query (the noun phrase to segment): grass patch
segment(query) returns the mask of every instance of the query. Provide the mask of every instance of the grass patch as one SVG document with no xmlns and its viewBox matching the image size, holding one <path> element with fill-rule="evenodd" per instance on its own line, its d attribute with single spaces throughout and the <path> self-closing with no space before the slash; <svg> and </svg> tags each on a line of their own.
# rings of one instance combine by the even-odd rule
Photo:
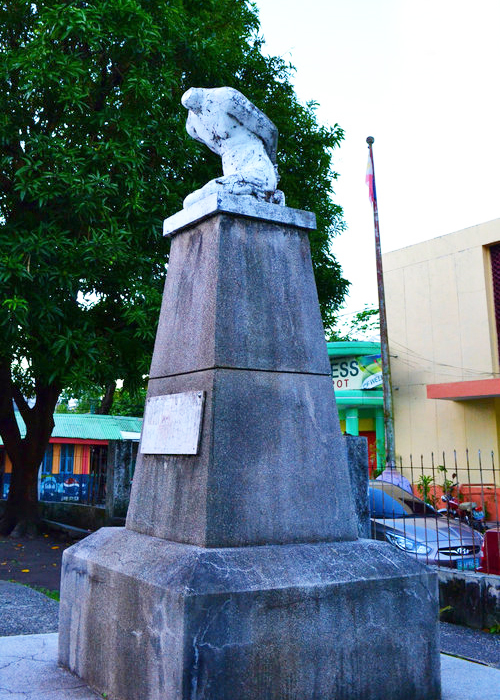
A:
<svg viewBox="0 0 500 700">
<path fill-rule="evenodd" d="M 39 592 L 48 597 L 58 602 L 60 601 L 60 595 L 59 591 L 55 590 L 51 590 L 44 587 L 39 586 L 30 584 L 20 584 Z"/>
</svg>

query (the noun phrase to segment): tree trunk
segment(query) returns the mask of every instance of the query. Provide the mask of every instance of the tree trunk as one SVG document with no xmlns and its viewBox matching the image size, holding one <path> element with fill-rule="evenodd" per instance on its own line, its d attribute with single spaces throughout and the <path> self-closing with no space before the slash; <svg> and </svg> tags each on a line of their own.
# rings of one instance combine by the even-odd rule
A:
<svg viewBox="0 0 500 700">
<path fill-rule="evenodd" d="M 0 533 L 15 536 L 35 534 L 41 521 L 38 509 L 38 470 L 40 462 L 30 463 L 21 457 L 21 461 L 12 460 L 12 474 L 8 497 L 3 516 L 0 520 Z"/>
<path fill-rule="evenodd" d="M 34 533 L 38 528 L 40 520 L 38 509 L 38 470 L 49 441 L 54 426 L 53 413 L 61 390 L 55 385 L 46 385 L 38 381 L 35 386 L 36 402 L 31 409 L 19 390 L 12 381 L 10 374 L 10 365 L 0 363 L 0 431 L 6 451 L 10 458 L 12 465 L 11 482 L 3 516 L 0 519 L 0 534 L 17 536 Z M 26 436 L 21 439 L 13 404 L 14 399 L 26 426 Z"/>
<path fill-rule="evenodd" d="M 102 415 L 108 415 L 111 409 L 116 388 L 116 382 L 113 382 L 106 386 L 105 393 L 103 397 L 99 408 L 95 413 Z"/>
</svg>

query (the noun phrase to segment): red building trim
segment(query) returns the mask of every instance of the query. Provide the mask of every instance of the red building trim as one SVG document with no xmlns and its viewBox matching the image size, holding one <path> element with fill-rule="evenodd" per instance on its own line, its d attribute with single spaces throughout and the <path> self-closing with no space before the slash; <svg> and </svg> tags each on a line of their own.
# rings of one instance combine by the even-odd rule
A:
<svg viewBox="0 0 500 700">
<path fill-rule="evenodd" d="M 427 398 L 434 399 L 465 400 L 500 397 L 500 378 L 496 379 L 490 379 L 454 382 L 427 385 Z"/>
<path fill-rule="evenodd" d="M 106 440 L 87 439 L 71 438 L 53 437 L 48 441 L 53 444 L 70 444 L 93 445 L 108 445 L 110 441 Z"/>
<path fill-rule="evenodd" d="M 90 450 L 88 445 L 85 445 L 82 449 L 82 473 L 84 474 L 88 474 L 89 472 L 89 462 Z"/>
</svg>

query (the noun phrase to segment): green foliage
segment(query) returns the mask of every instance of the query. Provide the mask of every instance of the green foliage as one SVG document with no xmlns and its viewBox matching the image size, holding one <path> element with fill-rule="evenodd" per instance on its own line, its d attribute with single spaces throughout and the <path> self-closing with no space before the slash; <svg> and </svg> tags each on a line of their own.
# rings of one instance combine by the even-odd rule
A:
<svg viewBox="0 0 500 700">
<path fill-rule="evenodd" d="M 446 494 L 452 491 L 455 484 L 454 481 L 447 478 L 447 469 L 445 465 L 437 465 L 437 471 L 443 475 L 443 483 L 442 485 L 443 493 Z M 452 476 L 456 476 L 455 474 Z"/>
<path fill-rule="evenodd" d="M 114 397 L 112 406 L 110 412 L 111 415 L 116 415 L 136 417 L 140 417 L 143 416 L 146 397 L 146 388 L 145 387 L 137 389 L 133 394 L 125 388 L 116 391 Z"/>
<path fill-rule="evenodd" d="M 96 413 L 100 407 L 103 396 L 103 392 L 96 386 L 77 392 L 75 396 L 73 393 L 66 390 L 62 392 L 60 400 L 56 410 L 57 413 L 72 413 L 79 414 Z"/>
<path fill-rule="evenodd" d="M 47 589 L 47 588 L 31 584 L 22 584 L 43 594 L 47 597 L 58 602 L 60 601 L 60 595 L 59 591 L 55 590 Z"/>
<path fill-rule="evenodd" d="M 148 369 L 169 250 L 161 235 L 161 219 L 181 208 L 183 197 L 220 172 L 220 161 L 187 136 L 184 125 L 186 115 L 179 96 L 190 86 L 230 85 L 241 89 L 272 118 L 281 133 L 278 159 L 288 205 L 316 211 L 319 227 L 311 242 L 321 307 L 326 320 L 330 319 L 348 287 L 328 247 L 332 236 L 344 229 L 341 208 L 332 202 L 332 151 L 343 139 L 342 129 L 318 126 L 314 104 L 300 105 L 289 80 L 292 68 L 281 59 L 263 56 L 255 8 L 242 0 L 158 0 L 154 3 L 144 0 L 54 0 L 37 3 L 20 0 L 0 5 L 0 251 L 0 302 L 1 356 L 12 365 L 16 382 L 26 395 L 34 395 L 36 381 L 80 390 L 121 378 L 138 387 Z"/>
<path fill-rule="evenodd" d="M 56 409 L 56 413 L 72 413 L 79 414 L 96 413 L 100 412 L 102 402 L 104 395 L 104 390 L 97 386 L 89 388 L 75 394 L 66 390 L 62 393 L 60 401 Z M 146 386 L 140 386 L 132 391 L 124 387 L 115 391 L 109 413 L 111 415 L 116 415 L 138 417 L 143 416 L 146 397 Z"/>
<path fill-rule="evenodd" d="M 52 428 L 52 414 L 62 387 L 74 395 L 101 387 L 111 388 L 121 378 L 132 396 L 140 389 L 149 367 L 168 258 L 168 242 L 162 238 L 162 219 L 180 210 L 184 196 L 221 173 L 220 160 L 187 135 L 181 96 L 188 87 L 231 86 L 241 90 L 276 123 L 280 134 L 278 160 L 288 205 L 316 211 L 319 229 L 310 239 L 322 313 L 329 324 L 349 285 L 329 249 L 331 237 L 344 229 L 341 208 L 332 201 L 332 153 L 344 137 L 341 128 L 318 125 L 314 104 L 300 105 L 290 83 L 291 67 L 279 58 L 263 56 L 256 6 L 245 0 L 45 0 L 14 0 L 0 4 L 0 399 L 0 433 L 13 464 L 13 478 L 0 530 L 7 533 L 18 522 L 34 522 L 36 473 Z M 21 440 L 12 408 L 14 399 L 24 418 L 28 436 Z M 35 407 L 28 406 L 23 397 L 36 397 Z"/>
<path fill-rule="evenodd" d="M 349 321 L 342 323 L 342 316 L 334 316 L 334 326 L 327 328 L 327 337 L 329 341 L 348 341 L 365 340 L 370 337 L 380 334 L 380 326 L 379 309 L 375 307 L 365 304 L 364 309 L 351 317 Z"/>
<path fill-rule="evenodd" d="M 421 474 L 417 483 L 417 489 L 420 495 L 425 502 L 433 506 L 437 505 L 435 497 L 431 493 L 431 487 L 434 481 L 433 476 Z"/>
</svg>

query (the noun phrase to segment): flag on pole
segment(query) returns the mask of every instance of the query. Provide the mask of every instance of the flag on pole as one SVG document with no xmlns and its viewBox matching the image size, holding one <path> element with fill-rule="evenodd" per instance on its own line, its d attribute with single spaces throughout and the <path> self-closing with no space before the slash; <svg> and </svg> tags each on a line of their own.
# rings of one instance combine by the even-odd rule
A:
<svg viewBox="0 0 500 700">
<path fill-rule="evenodd" d="M 369 190 L 369 196 L 371 204 L 373 205 L 376 198 L 375 185 L 373 165 L 371 155 L 369 152 L 367 169 L 365 181 L 368 186 Z"/>
</svg>

